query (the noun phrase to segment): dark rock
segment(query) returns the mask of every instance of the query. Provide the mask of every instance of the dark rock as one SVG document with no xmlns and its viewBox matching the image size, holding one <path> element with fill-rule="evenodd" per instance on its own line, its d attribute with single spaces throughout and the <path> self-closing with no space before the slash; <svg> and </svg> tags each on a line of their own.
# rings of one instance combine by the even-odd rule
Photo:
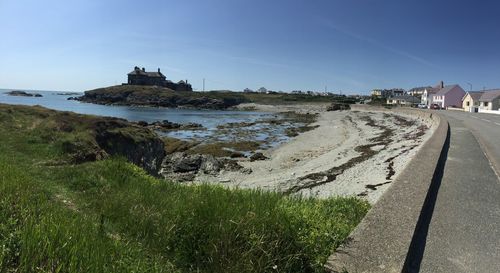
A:
<svg viewBox="0 0 500 273">
<path fill-rule="evenodd" d="M 189 130 L 198 129 L 202 129 L 204 128 L 203 125 L 197 123 L 193 123 L 189 122 L 191 123 L 183 124 L 181 125 L 180 129 L 183 130 Z"/>
<path fill-rule="evenodd" d="M 350 105 L 347 103 L 333 103 L 327 107 L 327 111 L 333 111 L 348 110 L 350 109 Z"/>
<path fill-rule="evenodd" d="M 220 159 L 218 159 L 222 162 L 224 170 L 231 171 L 239 171 L 244 168 L 235 161 L 230 159 L 222 158 Z"/>
<path fill-rule="evenodd" d="M 242 158 L 246 157 L 243 153 L 235 151 L 231 153 L 230 158 Z"/>
<path fill-rule="evenodd" d="M 178 173 L 182 173 L 186 172 L 197 171 L 200 169 L 202 162 L 202 157 L 199 155 L 183 155 L 182 153 L 182 155 L 176 158 L 174 156 L 172 163 L 172 168 L 173 172 Z"/>
<path fill-rule="evenodd" d="M 11 96 L 17 96 L 34 97 L 42 97 L 42 95 L 37 93 L 28 93 L 24 91 L 16 91 L 18 90 L 14 91 L 7 92 L 5 93 Z"/>
<path fill-rule="evenodd" d="M 240 170 L 241 173 L 246 174 L 250 174 L 254 171 L 252 169 L 248 168 L 244 168 Z"/>
<path fill-rule="evenodd" d="M 140 126 L 141 126 L 145 127 L 149 125 L 146 121 L 139 121 L 136 123 Z"/>
<path fill-rule="evenodd" d="M 185 181 L 184 179 L 187 174 L 195 176 L 199 173 L 203 173 L 213 175 L 217 175 L 221 170 L 236 171 L 243 169 L 243 167 L 233 160 L 220 158 L 216 158 L 210 155 L 205 155 L 199 154 L 191 155 L 181 152 L 166 155 L 161 165 L 160 175 L 169 179 Z"/>
<path fill-rule="evenodd" d="M 213 175 L 218 174 L 223 166 L 220 161 L 219 161 L 214 157 L 210 155 L 206 155 L 202 156 L 202 162 L 200 166 L 200 170 L 207 174 L 211 174 Z"/>
<path fill-rule="evenodd" d="M 252 161 L 265 160 L 269 158 L 265 156 L 262 153 L 258 152 L 256 153 L 255 153 L 250 157 L 250 161 L 251 161 L 254 162 Z"/>
<path fill-rule="evenodd" d="M 200 124 L 194 123 L 181 124 L 172 122 L 171 122 L 167 120 L 162 120 L 164 121 L 156 121 L 150 124 L 150 127 L 155 130 L 163 131 L 178 130 L 196 130 L 205 128 Z"/>
</svg>

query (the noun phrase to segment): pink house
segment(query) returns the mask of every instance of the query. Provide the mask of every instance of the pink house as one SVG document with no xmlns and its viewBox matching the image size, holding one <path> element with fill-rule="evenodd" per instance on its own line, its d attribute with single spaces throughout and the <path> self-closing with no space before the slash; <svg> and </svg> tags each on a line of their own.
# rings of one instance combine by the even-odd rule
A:
<svg viewBox="0 0 500 273">
<path fill-rule="evenodd" d="M 433 103 L 438 104 L 440 107 L 445 108 L 450 106 L 454 107 L 458 107 L 461 108 L 462 104 L 462 98 L 465 96 L 466 92 L 458 85 L 447 85 L 442 88 L 436 93 L 432 95 L 433 100 L 432 98 Z"/>
</svg>

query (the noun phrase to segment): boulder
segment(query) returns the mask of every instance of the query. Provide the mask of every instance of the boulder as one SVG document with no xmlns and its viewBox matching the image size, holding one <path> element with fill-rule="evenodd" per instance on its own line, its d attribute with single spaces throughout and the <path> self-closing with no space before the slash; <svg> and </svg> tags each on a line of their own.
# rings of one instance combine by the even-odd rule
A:
<svg viewBox="0 0 500 273">
<path fill-rule="evenodd" d="M 254 162 L 252 161 L 265 160 L 269 158 L 265 156 L 262 153 L 258 152 L 256 153 L 255 153 L 250 157 L 250 161 L 251 161 Z"/>
<path fill-rule="evenodd" d="M 200 166 L 200 170 L 207 174 L 211 174 L 213 175 L 218 174 L 223 166 L 222 165 L 220 161 L 219 161 L 214 157 L 210 155 L 205 155 L 203 156 L 202 157 L 202 162 Z"/>
<path fill-rule="evenodd" d="M 177 153 L 170 154 L 165 157 L 161 165 L 160 175 L 166 178 L 181 181 L 188 181 L 184 178 L 197 176 L 195 174 L 202 173 L 212 175 L 217 175 L 221 170 L 234 171 L 239 171 L 243 169 L 243 167 L 233 160 L 221 158 L 217 158 L 211 155 L 205 155 L 199 154 L 191 155 L 181 152 L 175 152 Z M 250 172 L 246 169 L 246 173 Z"/>
<path fill-rule="evenodd" d="M 346 103 L 333 103 L 327 107 L 327 111 L 333 111 L 348 110 L 350 109 L 350 105 Z"/>
</svg>

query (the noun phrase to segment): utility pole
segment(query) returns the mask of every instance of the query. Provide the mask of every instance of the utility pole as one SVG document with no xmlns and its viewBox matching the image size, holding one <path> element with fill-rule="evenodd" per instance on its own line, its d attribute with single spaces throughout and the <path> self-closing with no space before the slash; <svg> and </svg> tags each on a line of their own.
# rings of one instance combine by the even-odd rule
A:
<svg viewBox="0 0 500 273">
<path fill-rule="evenodd" d="M 205 78 L 203 78 L 203 93 L 205 90 Z"/>
</svg>

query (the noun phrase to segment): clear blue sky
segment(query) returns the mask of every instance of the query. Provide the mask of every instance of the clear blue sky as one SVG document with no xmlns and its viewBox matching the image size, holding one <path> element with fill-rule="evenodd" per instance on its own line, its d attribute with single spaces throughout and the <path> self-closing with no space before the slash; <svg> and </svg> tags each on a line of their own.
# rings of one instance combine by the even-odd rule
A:
<svg viewBox="0 0 500 273">
<path fill-rule="evenodd" d="M 456 83 L 469 90 L 468 82 L 476 89 L 500 87 L 500 1 L 493 0 L 447 1 L 433 0 L 303 0 L 198 0 L 161 1 L 95 0 L 0 0 L 0 88 L 8 88 L 81 91 L 125 82 L 127 73 L 136 65 L 152 70 L 161 67 L 167 78 L 174 80 L 188 79 L 195 89 L 202 89 L 202 79 L 206 77 L 206 88 L 241 90 L 246 87 L 256 89 L 262 86 L 275 90 L 323 90 L 327 85 L 329 91 L 352 93 L 365 93 L 374 88 L 402 87 L 408 89 L 416 86 L 433 85 L 442 79 L 447 83 Z"/>
</svg>

